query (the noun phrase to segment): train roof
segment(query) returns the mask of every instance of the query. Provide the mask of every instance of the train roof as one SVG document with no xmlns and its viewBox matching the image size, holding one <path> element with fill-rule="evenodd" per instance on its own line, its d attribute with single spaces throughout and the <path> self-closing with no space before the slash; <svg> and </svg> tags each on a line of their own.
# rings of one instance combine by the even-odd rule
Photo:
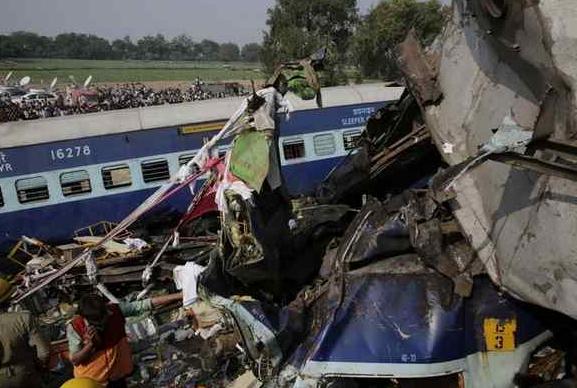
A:
<svg viewBox="0 0 577 388">
<path fill-rule="evenodd" d="M 0 148 L 4 148 L 59 141 L 87 137 L 165 127 L 175 126 L 199 122 L 207 122 L 228 119 L 238 108 L 242 101 L 241 97 L 226 98 L 175 104 L 118 110 L 59 117 L 24 121 L 7 122 L 0 124 Z M 332 107 L 384 101 L 397 100 L 403 91 L 404 87 L 389 87 L 382 83 L 340 86 L 323 88 L 322 93 L 323 107 Z M 288 98 L 295 110 L 317 109 L 315 101 L 304 101 L 289 93 Z"/>
</svg>

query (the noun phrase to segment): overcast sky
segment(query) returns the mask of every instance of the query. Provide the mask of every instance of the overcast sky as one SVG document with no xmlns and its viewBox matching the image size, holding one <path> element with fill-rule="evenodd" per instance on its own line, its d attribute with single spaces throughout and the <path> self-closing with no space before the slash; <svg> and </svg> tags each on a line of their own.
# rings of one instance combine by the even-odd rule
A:
<svg viewBox="0 0 577 388">
<path fill-rule="evenodd" d="M 76 32 L 89 33 L 112 39 L 129 35 L 133 38 L 138 38 L 144 35 L 160 33 L 170 37 L 184 33 L 198 40 L 205 38 L 221 42 L 231 41 L 240 44 L 251 42 L 260 42 L 265 25 L 267 8 L 273 4 L 275 0 L 0 0 L 0 33 L 7 33 L 20 30 L 25 30 L 51 36 L 66 32 Z M 380 0 L 357 0 L 359 8 L 364 12 Z"/>
</svg>

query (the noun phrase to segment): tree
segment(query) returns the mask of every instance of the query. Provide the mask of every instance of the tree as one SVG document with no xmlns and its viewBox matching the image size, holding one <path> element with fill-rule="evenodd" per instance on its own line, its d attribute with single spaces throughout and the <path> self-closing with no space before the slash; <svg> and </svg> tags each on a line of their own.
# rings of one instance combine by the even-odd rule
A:
<svg viewBox="0 0 577 388">
<path fill-rule="evenodd" d="M 426 45 L 430 43 L 441 30 L 444 23 L 444 12 L 443 7 L 438 0 L 429 0 L 425 2 L 420 2 L 416 0 L 388 0 L 383 1 L 370 11 L 360 24 L 354 36 L 353 53 L 364 77 L 392 79 L 400 76 L 396 61 L 396 48 L 404 39 L 410 29 L 414 28 L 422 43 Z"/>
<path fill-rule="evenodd" d="M 91 59 L 104 59 L 112 57 L 112 48 L 107 40 L 94 35 L 79 34 L 73 33 L 66 33 L 64 34 L 60 34 L 54 38 L 54 54 L 49 56 L 56 56 L 66 58 Z"/>
<path fill-rule="evenodd" d="M 11 36 L 5 35 L 0 35 L 0 58 L 18 57 L 21 52 L 19 47 Z"/>
<path fill-rule="evenodd" d="M 245 62 L 257 62 L 260 60 L 262 48 L 258 43 L 250 43 L 244 45 L 241 50 L 241 60 Z"/>
<path fill-rule="evenodd" d="M 241 51 L 238 45 L 234 43 L 225 43 L 221 45 L 214 41 L 205 39 L 196 44 L 189 36 L 183 34 L 175 37 L 169 41 L 161 34 L 145 36 L 134 43 L 128 35 L 121 39 L 116 39 L 111 42 L 98 36 L 76 33 L 62 33 L 53 38 L 24 31 L 19 31 L 6 35 L 0 34 L 0 58 L 54 58 L 105 59 L 124 59 L 173 60 L 237 61 L 241 59 Z M 242 50 L 242 60 L 254 62 L 258 61 L 261 50 L 261 46 L 256 43 L 251 43 L 244 46 Z"/>
<path fill-rule="evenodd" d="M 222 43 L 219 48 L 219 61 L 229 62 L 238 61 L 240 57 L 240 50 L 237 44 L 231 43 Z"/>
<path fill-rule="evenodd" d="M 140 59 L 152 60 L 156 60 L 167 59 L 170 51 L 169 43 L 168 43 L 165 38 L 162 34 L 158 34 L 155 36 L 148 35 L 138 40 L 137 45 L 137 51 Z"/>
<path fill-rule="evenodd" d="M 136 46 L 131 40 L 129 36 L 126 36 L 122 39 L 117 39 L 112 42 L 111 47 L 112 53 L 112 57 L 116 59 L 132 59 L 136 58 L 137 53 L 136 52 Z"/>
<path fill-rule="evenodd" d="M 7 48 L 12 47 L 13 55 L 10 56 L 26 57 L 41 57 L 50 52 L 52 42 L 49 37 L 41 36 L 35 33 L 22 31 L 18 31 L 13 33 L 6 39 L 11 41 Z M 4 56 L 8 56 L 10 55 L 3 55 Z"/>
<path fill-rule="evenodd" d="M 172 39 L 170 43 L 170 52 L 171 50 L 170 58 L 174 60 L 191 60 L 195 59 L 195 54 L 194 52 L 195 44 L 191 38 L 184 34 L 182 34 Z"/>
<path fill-rule="evenodd" d="M 81 41 L 79 34 L 71 33 L 64 33 L 58 35 L 54 38 L 55 52 L 55 56 L 65 58 L 82 58 L 83 54 L 83 49 Z"/>
<path fill-rule="evenodd" d="M 204 39 L 198 44 L 197 48 L 199 55 L 199 59 L 209 61 L 214 61 L 218 60 L 219 52 L 219 48 L 220 50 L 219 44 L 215 42 L 210 40 Z"/>
<path fill-rule="evenodd" d="M 107 40 L 94 35 L 89 35 L 84 38 L 85 50 L 85 54 L 84 58 L 89 59 L 105 59 L 110 58 L 112 54 L 112 50 L 110 44 Z"/>
<path fill-rule="evenodd" d="M 270 73 L 281 62 L 307 57 L 321 47 L 326 47 L 328 51 L 328 62 L 326 67 L 331 76 L 328 81 L 329 85 L 336 82 L 335 74 L 342 72 L 350 39 L 353 33 L 357 20 L 356 0 L 276 0 L 276 5 L 268 10 L 267 30 L 264 36 L 262 55 L 262 61 L 266 71 Z"/>
</svg>

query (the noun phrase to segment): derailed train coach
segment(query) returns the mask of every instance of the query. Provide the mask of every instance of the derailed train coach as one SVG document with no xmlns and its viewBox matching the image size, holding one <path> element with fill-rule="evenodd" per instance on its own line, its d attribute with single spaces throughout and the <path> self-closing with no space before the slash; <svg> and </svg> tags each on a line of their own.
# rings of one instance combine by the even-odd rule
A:
<svg viewBox="0 0 577 388">
<path fill-rule="evenodd" d="M 387 263 L 378 263 L 348 273 L 342 277 L 347 284 L 340 303 L 329 314 L 330 318 L 318 322 L 318 331 L 292 355 L 282 377 L 288 381 L 294 380 L 294 387 L 315 387 L 338 382 L 347 386 L 362 386 L 366 379 L 399 379 L 402 386 L 425 384 L 432 386 L 459 387 L 463 381 L 465 387 L 509 386 L 518 372 L 526 367 L 531 353 L 549 336 L 535 319 L 516 303 L 498 292 L 488 279 L 476 280 L 471 299 L 449 298 L 451 286 L 444 278 L 419 265 L 419 260 L 414 257 L 398 257 Z M 321 298 L 317 310 L 324 310 L 329 300 Z"/>
<path fill-rule="evenodd" d="M 67 241 L 77 229 L 102 221 L 118 222 L 189 161 L 209 138 L 219 131 L 241 102 L 242 98 L 224 98 L 198 102 L 88 114 L 23 122 L 10 122 L 0 124 L 0 251 L 5 251 L 23 235 L 33 236 L 49 243 Z M 310 192 L 347 154 L 353 152 L 367 118 L 381 107 L 398 99 L 403 87 L 389 87 L 378 84 L 326 88 L 323 92 L 324 107 L 320 108 L 313 102 L 288 96 L 294 108 L 290 115 L 279 113 L 276 117 L 279 123 L 279 156 L 288 191 L 294 195 Z M 191 199 L 191 193 L 182 191 L 158 212 L 180 214 L 185 211 Z M 218 152 L 223 155 L 230 145 L 220 143 Z"/>
<path fill-rule="evenodd" d="M 236 301 L 215 296 L 210 299 L 211 303 L 224 309 L 232 316 L 243 339 L 242 346 L 252 361 L 253 373 L 269 387 L 294 387 L 381 386 L 394 379 L 399 386 L 488 387 L 513 387 L 515 376 L 527 369 L 531 356 L 546 344 L 552 334 L 545 329 L 533 306 L 514 299 L 499 291 L 486 276 L 482 275 L 469 279 L 465 291 L 457 289 L 459 275 L 452 279 L 429 266 L 421 254 L 415 253 L 417 242 L 411 229 L 416 226 L 404 215 L 415 209 L 413 193 L 407 193 L 394 200 L 382 202 L 371 198 L 351 223 L 337 248 L 329 250 L 325 256 L 317 279 L 300 293 L 293 302 L 272 314 L 270 306 L 257 301 Z M 448 245 L 442 256 L 459 256 L 465 267 L 477 266 L 472 255 L 459 241 Z"/>
<path fill-rule="evenodd" d="M 386 167 L 414 143 L 428 141 L 443 162 L 433 166 L 444 170 L 436 176 L 446 187 L 436 187 L 430 174 L 421 188 L 435 198 L 416 207 L 399 197 L 371 203 L 368 199 L 335 250 L 327 252 L 318 277 L 295 300 L 272 315 L 270 308 L 255 301 L 212 300 L 232 315 L 244 339 L 244 348 L 251 358 L 255 375 L 270 386 L 381 386 L 394 379 L 394 386 L 492 387 L 539 386 L 541 379 L 525 385 L 520 382 L 538 357 L 548 353 L 552 334 L 557 342 L 566 340 L 572 359 L 565 359 L 565 371 L 552 367 L 550 381 L 570 377 L 571 364 L 575 364 L 575 268 L 574 264 L 575 186 L 575 52 L 574 5 L 570 1 L 500 2 L 489 0 L 455 1 L 453 18 L 439 43 L 428 51 L 419 48 L 414 35 L 403 43 L 401 60 L 420 119 L 402 117 L 380 132 L 401 127 L 409 128 L 398 140 L 381 148 L 383 156 L 369 155 L 370 173 L 379 174 L 375 162 Z M 561 336 L 549 314 L 560 322 L 569 322 Z M 401 104 L 393 116 L 413 111 Z"/>
</svg>

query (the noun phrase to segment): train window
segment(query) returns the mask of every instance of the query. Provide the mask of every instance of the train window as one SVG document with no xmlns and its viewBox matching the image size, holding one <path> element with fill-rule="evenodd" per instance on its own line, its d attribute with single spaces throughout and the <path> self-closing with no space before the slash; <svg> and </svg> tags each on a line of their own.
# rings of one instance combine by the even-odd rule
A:
<svg viewBox="0 0 577 388">
<path fill-rule="evenodd" d="M 191 160 L 192 160 L 195 155 L 194 153 L 190 154 L 185 154 L 180 156 L 178 160 L 180 166 L 182 166 L 186 164 Z"/>
<path fill-rule="evenodd" d="M 314 146 L 315 154 L 319 156 L 331 155 L 335 153 L 336 150 L 335 141 L 333 134 L 323 134 L 314 136 L 313 141 Z"/>
<path fill-rule="evenodd" d="M 347 131 L 343 132 L 343 142 L 345 151 L 348 151 L 354 149 L 358 147 L 358 140 L 360 139 L 361 135 L 361 130 L 349 130 L 351 131 Z"/>
<path fill-rule="evenodd" d="M 297 140 L 293 140 L 283 141 L 283 152 L 285 160 L 295 159 L 299 158 L 303 158 L 305 155 L 305 149 L 304 140 L 299 139 Z"/>
<path fill-rule="evenodd" d="M 47 182 L 45 178 L 40 176 L 35 177 L 22 179 L 17 180 L 15 184 L 17 192 L 19 203 L 27 203 L 46 200 L 49 198 L 49 192 Z"/>
<path fill-rule="evenodd" d="M 4 201 L 1 188 L 0 189 L 0 207 L 3 207 L 4 205 Z"/>
<path fill-rule="evenodd" d="M 132 185 L 131 184 L 131 175 L 130 171 L 129 166 L 125 164 L 103 167 L 101 171 L 103 182 L 105 189 L 110 189 L 128 186 Z"/>
<path fill-rule="evenodd" d="M 169 170 L 168 161 L 164 159 L 159 159 L 155 160 L 147 161 L 141 163 L 142 174 L 144 182 L 148 183 L 167 180 L 170 178 L 170 174 Z"/>
<path fill-rule="evenodd" d="M 90 177 L 86 170 L 79 170 L 77 171 L 68 172 L 60 174 L 60 181 L 62 192 L 64 196 L 68 196 L 92 192 Z"/>
</svg>

